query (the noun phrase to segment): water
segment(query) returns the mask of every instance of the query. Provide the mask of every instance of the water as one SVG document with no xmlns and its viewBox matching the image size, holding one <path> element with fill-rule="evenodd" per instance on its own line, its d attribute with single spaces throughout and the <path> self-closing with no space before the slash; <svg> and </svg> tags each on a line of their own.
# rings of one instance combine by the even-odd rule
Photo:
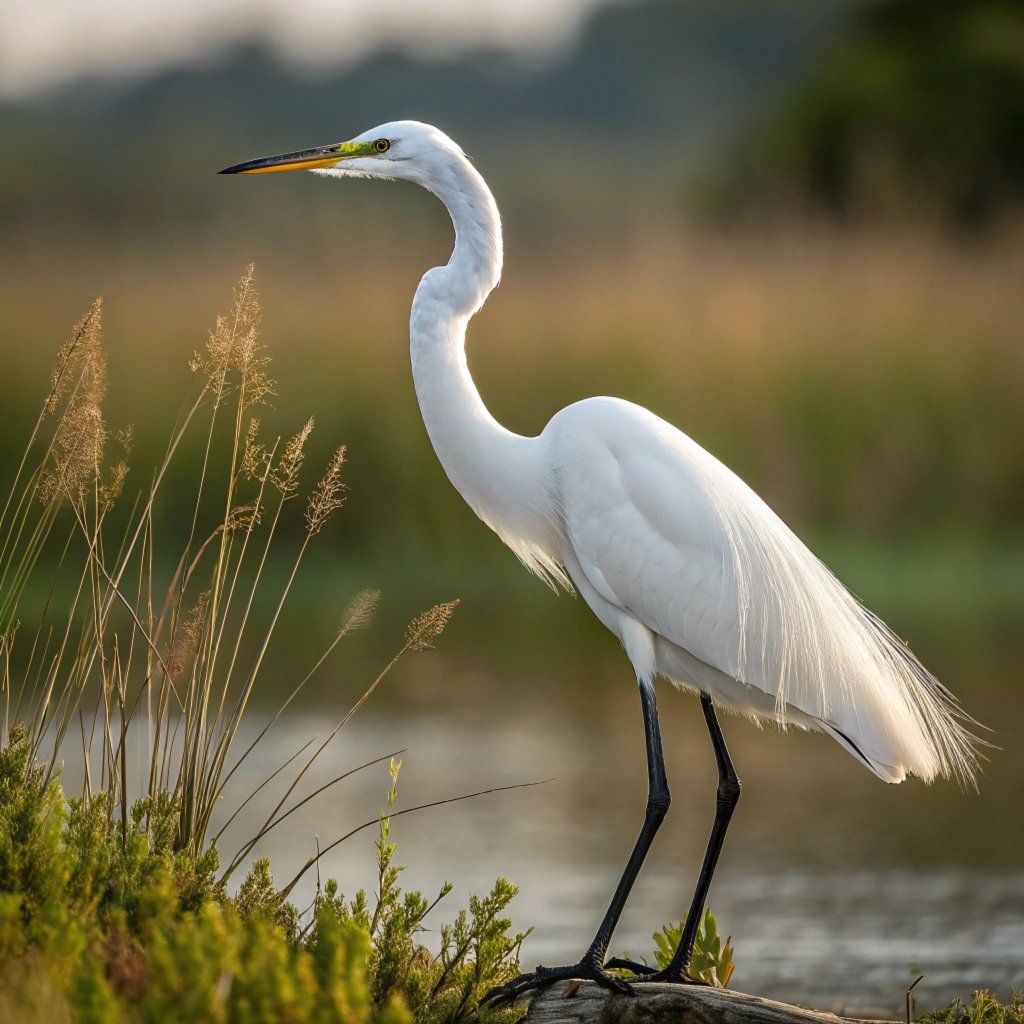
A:
<svg viewBox="0 0 1024 1024">
<path fill-rule="evenodd" d="M 728 716 L 723 723 L 744 788 L 710 897 L 722 933 L 733 935 L 736 967 L 732 988 L 822 1008 L 902 1013 L 905 988 L 920 973 L 926 977 L 916 990 L 919 1008 L 933 1007 L 983 986 L 1002 994 L 1024 986 L 1024 873 L 1019 869 L 1020 813 L 1021 779 L 1013 756 L 996 752 L 979 795 L 948 784 L 885 786 L 825 737 L 764 730 Z M 512 910 L 516 927 L 535 927 L 523 946 L 523 966 L 572 962 L 582 952 L 597 926 L 642 820 L 646 774 L 638 703 L 629 685 L 566 696 L 517 695 L 484 678 L 460 678 L 450 706 L 426 713 L 420 705 L 437 705 L 437 690 L 422 662 L 395 683 L 402 705 L 361 712 L 331 746 L 300 792 L 362 762 L 405 746 L 398 807 L 519 782 L 546 780 L 545 784 L 406 815 L 392 824 L 405 885 L 433 893 L 447 878 L 456 889 L 428 923 L 435 929 L 468 898 L 505 874 L 521 888 Z M 613 951 L 650 956 L 652 930 L 679 917 L 689 898 L 713 813 L 714 764 L 696 700 L 666 690 L 660 700 L 674 802 L 613 941 Z M 374 822 L 388 786 L 385 764 L 358 773 L 296 813 L 261 845 L 283 881 L 320 845 L 364 822 Z M 261 757 L 239 775 L 236 792 L 245 793 L 312 735 L 330 731 L 326 699 L 319 711 L 282 722 Z M 373 825 L 325 856 L 320 873 L 337 878 L 345 891 L 374 885 Z M 224 837 L 227 854 L 253 830 L 259 815 L 255 805 Z M 312 897 L 316 875 L 311 872 L 295 892 L 300 905 Z"/>
</svg>

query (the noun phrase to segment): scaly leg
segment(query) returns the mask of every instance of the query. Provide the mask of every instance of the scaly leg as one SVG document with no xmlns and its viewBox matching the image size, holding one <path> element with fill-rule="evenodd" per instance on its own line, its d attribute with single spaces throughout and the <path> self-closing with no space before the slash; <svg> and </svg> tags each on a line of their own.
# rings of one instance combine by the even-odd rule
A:
<svg viewBox="0 0 1024 1024">
<path fill-rule="evenodd" d="M 615 927 L 653 840 L 669 808 L 670 800 L 653 681 L 641 680 L 639 686 L 645 731 L 649 789 L 643 826 L 598 931 L 586 952 L 577 964 L 565 967 L 548 968 L 542 966 L 490 991 L 481 1002 L 494 1004 L 511 1003 L 533 989 L 559 979 L 591 979 L 603 987 L 625 993 L 633 991 L 628 983 L 604 970 L 602 964 Z"/>
<path fill-rule="evenodd" d="M 688 973 L 698 928 L 729 823 L 740 796 L 741 786 L 728 752 L 710 694 L 701 693 L 702 708 L 710 734 L 718 768 L 719 778 L 716 797 L 716 815 L 698 880 L 680 942 L 669 964 L 662 971 L 655 971 L 644 965 L 616 958 L 605 964 L 606 969 L 625 968 L 633 970 L 639 975 L 634 981 L 664 981 L 684 983 L 695 983 Z"/>
</svg>

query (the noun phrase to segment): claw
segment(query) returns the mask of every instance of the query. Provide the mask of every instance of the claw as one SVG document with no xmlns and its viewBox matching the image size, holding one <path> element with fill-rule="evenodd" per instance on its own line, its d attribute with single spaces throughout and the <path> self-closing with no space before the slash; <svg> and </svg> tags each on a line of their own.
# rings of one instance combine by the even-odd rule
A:
<svg viewBox="0 0 1024 1024">
<path fill-rule="evenodd" d="M 687 971 L 682 971 L 671 974 L 665 971 L 658 971 L 653 973 L 643 975 L 632 980 L 634 984 L 659 982 L 672 984 L 689 985 L 704 987 L 712 987 L 709 982 L 693 977 Z"/>
<path fill-rule="evenodd" d="M 511 1004 L 524 996 L 532 990 L 560 980 L 590 980 L 602 987 L 623 995 L 635 995 L 634 990 L 629 982 L 609 974 L 597 965 L 585 962 L 570 966 L 553 968 L 538 966 L 534 972 L 521 975 L 511 981 L 490 990 L 481 1000 L 480 1005 L 502 1006 Z"/>
<path fill-rule="evenodd" d="M 525 992 L 530 988 L 527 984 L 520 989 L 520 985 L 536 977 L 530 974 L 524 974 L 510 982 L 494 987 L 487 992 L 480 1001 L 480 1006 L 490 1005 L 495 1006 L 509 1005 L 519 998 L 520 991 Z"/>
<path fill-rule="evenodd" d="M 629 980 L 634 984 L 639 983 L 661 982 L 709 987 L 709 983 L 692 976 L 686 971 L 682 971 L 670 973 L 666 970 L 659 970 L 648 965 L 617 957 L 609 960 L 603 965 L 605 970 L 631 970 L 637 976 Z"/>
<path fill-rule="evenodd" d="M 604 965 L 605 971 L 628 969 L 636 975 L 642 976 L 657 973 L 657 968 L 644 964 L 622 958 L 615 957 L 607 961 Z"/>
</svg>

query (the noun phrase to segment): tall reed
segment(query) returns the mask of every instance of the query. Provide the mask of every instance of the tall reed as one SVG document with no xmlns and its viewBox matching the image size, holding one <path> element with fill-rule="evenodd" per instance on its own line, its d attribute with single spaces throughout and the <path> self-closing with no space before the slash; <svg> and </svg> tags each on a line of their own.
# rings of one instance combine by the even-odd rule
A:
<svg viewBox="0 0 1024 1024">
<path fill-rule="evenodd" d="M 101 343 L 102 305 L 95 302 L 60 349 L 48 392 L 0 512 L 0 682 L 3 696 L 1 747 L 19 722 L 27 731 L 33 757 L 45 763 L 44 786 L 58 770 L 71 738 L 81 746 L 84 801 L 103 791 L 108 814 L 125 828 L 133 801 L 147 796 L 150 808 L 170 796 L 175 820 L 174 849 L 199 856 L 269 782 L 290 771 L 284 794 L 222 871 L 223 884 L 265 835 L 299 807 L 352 773 L 340 774 L 299 800 L 296 791 L 318 758 L 404 653 L 428 646 L 444 628 L 457 602 L 438 605 L 414 620 L 399 651 L 321 743 L 310 742 L 276 765 L 212 835 L 213 815 L 228 785 L 311 678 L 326 665 L 343 638 L 370 621 L 380 596 L 373 590 L 352 596 L 332 639 L 267 722 L 241 750 L 240 733 L 295 581 L 312 544 L 344 501 L 344 446 L 337 447 L 317 483 L 304 492 L 303 472 L 312 419 L 289 437 L 266 435 L 256 414 L 276 389 L 260 334 L 261 313 L 250 265 L 236 287 L 232 309 L 217 319 L 206 345 L 192 357 L 193 385 L 149 483 L 126 501 L 131 431 L 114 431 L 105 421 L 106 360 Z M 168 469 L 196 436 L 200 452 L 192 495 L 162 493 Z M 160 543 L 163 508 L 188 527 L 182 550 L 170 552 Z M 32 627 L 21 624 L 28 593 L 45 593 L 40 610 L 31 609 Z M 144 778 L 129 768 L 129 746 L 146 751 Z M 291 543 L 284 579 L 268 569 Z"/>
</svg>

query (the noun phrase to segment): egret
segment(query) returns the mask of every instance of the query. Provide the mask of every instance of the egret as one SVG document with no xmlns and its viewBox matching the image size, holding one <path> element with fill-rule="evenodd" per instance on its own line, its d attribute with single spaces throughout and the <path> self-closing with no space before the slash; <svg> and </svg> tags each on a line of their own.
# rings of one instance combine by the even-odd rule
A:
<svg viewBox="0 0 1024 1024">
<path fill-rule="evenodd" d="M 622 644 L 638 685 L 646 741 L 648 794 L 642 828 L 597 933 L 577 964 L 537 968 L 489 994 L 505 1002 L 556 979 L 587 979 L 622 993 L 641 981 L 693 982 L 688 972 L 697 929 L 740 787 L 715 710 L 718 706 L 750 717 L 824 732 L 884 782 L 899 783 L 910 773 L 928 782 L 938 775 L 972 781 L 977 767 L 976 741 L 961 706 L 882 621 L 854 598 L 755 492 L 692 439 L 642 407 L 613 397 L 592 397 L 559 411 L 536 438 L 505 430 L 489 413 L 470 376 L 464 346 L 467 324 L 499 282 L 503 256 L 500 215 L 488 185 L 456 143 L 435 127 L 410 120 L 379 125 L 347 142 L 243 162 L 220 173 L 251 174 L 307 169 L 328 176 L 406 179 L 425 187 L 447 206 L 456 234 L 449 263 L 426 271 L 414 295 L 410 322 L 412 374 L 425 428 L 448 478 L 480 519 L 539 577 L 576 592 Z M 657 677 L 698 695 L 718 766 L 715 818 L 681 939 L 668 967 L 658 972 L 634 963 L 629 983 L 605 964 L 612 933 L 670 802 L 655 695 Z"/>
</svg>

